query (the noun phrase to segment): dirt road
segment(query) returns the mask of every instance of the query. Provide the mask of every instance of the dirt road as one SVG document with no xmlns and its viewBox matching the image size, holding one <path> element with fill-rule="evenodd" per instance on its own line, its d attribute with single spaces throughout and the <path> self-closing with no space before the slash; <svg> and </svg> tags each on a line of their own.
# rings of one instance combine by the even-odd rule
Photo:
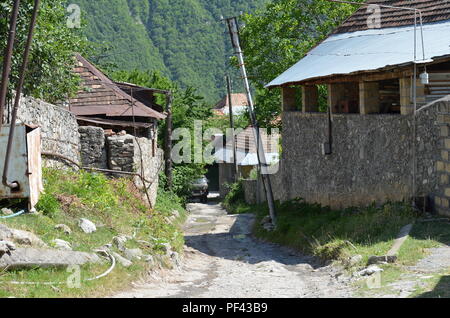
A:
<svg viewBox="0 0 450 318">
<path fill-rule="evenodd" d="M 194 297 L 233 298 L 266 297 L 271 298 L 294 297 L 351 297 L 351 290 L 335 278 L 337 271 L 331 267 L 322 267 L 311 258 L 303 256 L 275 245 L 258 241 L 250 236 L 253 219 L 253 215 L 229 215 L 216 203 L 203 204 L 193 203 L 188 206 L 190 215 L 184 227 L 186 243 L 184 264 L 181 268 L 167 272 L 162 275 L 157 275 L 146 282 L 137 284 L 133 290 L 121 293 L 116 297 L 133 297 L 142 298 L 165 297 L 189 298 Z"/>
</svg>

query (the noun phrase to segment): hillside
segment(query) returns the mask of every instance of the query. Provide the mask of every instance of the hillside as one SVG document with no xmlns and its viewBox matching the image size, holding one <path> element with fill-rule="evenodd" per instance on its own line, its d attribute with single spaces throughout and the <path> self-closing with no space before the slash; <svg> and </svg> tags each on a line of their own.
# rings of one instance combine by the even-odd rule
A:
<svg viewBox="0 0 450 318">
<path fill-rule="evenodd" d="M 199 88 L 199 92 L 210 102 L 215 102 L 224 92 L 224 75 L 228 68 L 229 40 L 224 24 L 219 21 L 221 15 L 228 16 L 237 14 L 241 11 L 246 12 L 252 12 L 256 9 L 262 7 L 268 0 L 98 0 L 94 1 L 84 0 L 77 1 L 83 12 L 86 34 L 90 41 L 109 45 L 112 49 L 103 56 L 91 56 L 94 62 L 103 64 L 112 62 L 116 64 L 119 69 L 159 70 L 168 75 L 183 86 L 191 85 Z"/>
</svg>

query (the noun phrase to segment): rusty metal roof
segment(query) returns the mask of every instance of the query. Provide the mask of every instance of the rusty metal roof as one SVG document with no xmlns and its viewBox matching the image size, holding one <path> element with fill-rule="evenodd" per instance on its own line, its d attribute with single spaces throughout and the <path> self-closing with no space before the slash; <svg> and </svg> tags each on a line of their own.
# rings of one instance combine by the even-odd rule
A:
<svg viewBox="0 0 450 318">
<path fill-rule="evenodd" d="M 371 4 L 386 5 L 398 7 L 405 7 L 418 9 L 422 11 L 423 19 L 423 23 L 429 23 L 447 20 L 450 20 L 450 1 L 444 0 L 369 0 L 365 3 Z M 401 26 L 414 25 L 414 12 L 400 9 L 381 7 L 381 28 L 399 27 Z M 368 17 L 374 13 L 372 12 L 368 12 L 368 6 L 361 6 L 358 10 L 337 28 L 334 33 L 344 33 L 368 30 Z"/>
<path fill-rule="evenodd" d="M 235 107 L 243 106 L 247 106 L 249 105 L 247 95 L 243 93 L 235 93 L 233 94 L 232 95 L 232 106 Z M 228 95 L 227 95 L 218 102 L 214 107 L 214 109 L 221 109 L 229 105 L 228 99 L 229 101 Z"/>
<path fill-rule="evenodd" d="M 132 117 L 130 116 L 153 118 L 161 120 L 167 116 L 145 105 L 137 99 L 133 98 L 123 90 L 115 83 L 82 56 L 77 53 L 76 57 L 78 64 L 74 71 L 79 74 L 82 80 L 82 87 L 78 92 L 76 97 L 69 100 L 71 112 L 79 116 L 87 116 L 104 115 L 110 117 Z"/>
</svg>

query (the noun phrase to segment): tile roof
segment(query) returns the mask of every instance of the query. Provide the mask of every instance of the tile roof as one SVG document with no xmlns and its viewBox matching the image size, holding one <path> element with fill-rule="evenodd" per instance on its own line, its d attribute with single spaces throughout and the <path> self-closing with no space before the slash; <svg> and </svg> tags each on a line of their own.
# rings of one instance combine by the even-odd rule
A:
<svg viewBox="0 0 450 318">
<path fill-rule="evenodd" d="M 236 93 L 232 94 L 232 106 L 234 107 L 243 106 L 247 106 L 249 105 L 247 97 L 247 95 L 243 93 Z M 214 109 L 221 109 L 229 105 L 228 99 L 228 95 L 227 95 L 215 105 Z"/>
<path fill-rule="evenodd" d="M 138 100 L 133 98 L 123 90 L 115 83 L 79 54 L 76 55 L 78 64 L 74 71 L 80 75 L 82 80 L 82 89 L 78 92 L 76 97 L 70 99 L 70 111 L 79 116 L 93 116 L 104 115 L 108 117 L 129 117 L 133 116 L 160 119 L 165 119 L 165 115 L 145 105 Z M 135 107 L 131 107 L 133 102 Z"/>
<path fill-rule="evenodd" d="M 450 20 L 450 1 L 444 0 L 369 0 L 365 3 L 370 4 L 386 5 L 400 7 L 406 7 L 419 9 L 422 11 L 423 19 L 423 23 L 429 23 L 441 21 Z M 396 27 L 410 25 L 414 25 L 414 13 L 407 10 L 381 7 L 381 28 Z M 369 29 L 367 21 L 374 12 L 368 12 L 368 6 L 361 6 L 358 10 L 338 27 L 334 33 L 343 33 L 367 30 Z"/>
</svg>

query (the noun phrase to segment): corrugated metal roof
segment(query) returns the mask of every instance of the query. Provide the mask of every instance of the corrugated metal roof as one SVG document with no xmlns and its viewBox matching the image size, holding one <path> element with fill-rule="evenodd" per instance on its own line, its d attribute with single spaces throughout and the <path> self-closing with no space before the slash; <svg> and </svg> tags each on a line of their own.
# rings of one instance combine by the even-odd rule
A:
<svg viewBox="0 0 450 318">
<path fill-rule="evenodd" d="M 365 71 L 374 71 L 388 67 L 412 63 L 414 59 L 414 26 L 405 27 L 377 29 L 332 35 L 312 50 L 301 60 L 270 83 L 265 87 L 274 87 L 302 82 L 313 79 L 335 75 L 345 75 Z M 427 59 L 450 56 L 450 20 L 428 24 L 424 25 L 425 55 Z M 422 60 L 420 29 L 417 28 L 417 58 Z"/>
</svg>

